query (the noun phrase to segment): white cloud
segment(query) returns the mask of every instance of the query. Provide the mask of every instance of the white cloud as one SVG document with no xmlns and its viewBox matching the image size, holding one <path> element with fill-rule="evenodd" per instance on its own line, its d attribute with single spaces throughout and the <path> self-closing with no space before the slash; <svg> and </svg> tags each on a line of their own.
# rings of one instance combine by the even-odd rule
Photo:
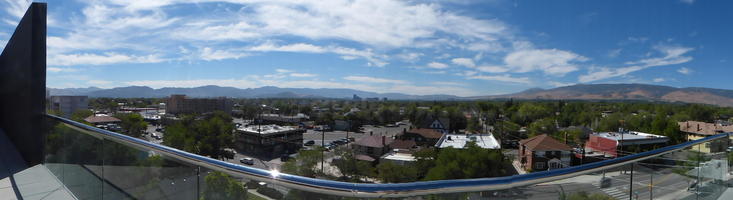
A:
<svg viewBox="0 0 733 200">
<path fill-rule="evenodd" d="M 406 62 L 414 63 L 415 62 L 419 61 L 420 57 L 424 56 L 424 54 L 423 53 L 409 52 L 410 53 L 406 52 L 396 55 L 396 57 Z"/>
<path fill-rule="evenodd" d="M 584 57 L 568 51 L 553 49 L 533 49 L 531 50 L 522 50 L 513 52 L 507 55 L 504 59 L 504 61 L 508 67 L 512 67 L 510 71 L 520 73 L 535 71 L 541 71 L 546 74 L 562 76 L 570 72 L 579 70 L 575 63 L 589 60 Z"/>
<path fill-rule="evenodd" d="M 654 77 L 653 82 L 657 83 L 662 82 L 666 81 L 665 80 L 664 78 L 655 78 Z"/>
<path fill-rule="evenodd" d="M 4 11 L 10 15 L 14 19 L 4 19 L 5 22 L 9 24 L 14 26 L 17 25 L 17 21 L 18 21 L 22 18 L 30 4 L 31 4 L 31 0 L 4 0 L 4 4 L 6 4 Z"/>
<path fill-rule="evenodd" d="M 233 59 L 238 59 L 242 57 L 248 56 L 249 54 L 240 51 L 232 50 L 213 50 L 212 48 L 206 47 L 204 48 L 203 48 L 200 55 L 201 59 L 208 61 L 216 60 Z"/>
<path fill-rule="evenodd" d="M 455 58 L 450 61 L 454 64 L 455 64 L 471 68 L 474 68 L 476 65 L 472 59 L 468 58 Z"/>
<path fill-rule="evenodd" d="M 507 75 L 494 76 L 480 75 L 476 75 L 472 76 L 468 76 L 467 79 L 476 79 L 483 80 L 496 81 L 514 83 L 528 84 L 532 83 L 528 77 L 514 77 Z"/>
<path fill-rule="evenodd" d="M 292 74 L 288 74 L 292 77 L 313 77 L 317 76 L 316 74 L 304 73 L 290 73 Z"/>
<path fill-rule="evenodd" d="M 251 51 L 268 52 L 272 51 L 287 52 L 316 53 L 332 53 L 337 54 L 342 56 L 342 59 L 349 60 L 357 58 L 362 58 L 366 60 L 371 64 L 381 67 L 385 66 L 388 63 L 382 59 L 386 56 L 374 54 L 371 49 L 361 50 L 336 46 L 329 46 L 323 47 L 310 44 L 300 43 L 285 45 L 277 45 L 270 42 L 247 48 L 247 50 Z"/>
<path fill-rule="evenodd" d="M 677 72 L 682 74 L 687 75 L 691 74 L 694 71 L 690 69 L 685 67 L 682 67 L 678 69 Z"/>
<path fill-rule="evenodd" d="M 52 72 L 73 72 L 78 71 L 77 69 L 69 68 L 63 68 L 51 67 L 47 67 L 47 71 Z"/>
<path fill-rule="evenodd" d="M 275 71 L 278 73 L 287 73 L 294 72 L 293 70 L 281 69 L 276 69 Z"/>
<path fill-rule="evenodd" d="M 630 73 L 652 67 L 679 64 L 691 61 L 693 58 L 689 56 L 684 56 L 684 54 L 693 50 L 693 48 L 690 48 L 677 46 L 657 45 L 652 48 L 660 52 L 664 56 L 644 59 L 637 61 L 625 63 L 631 66 L 617 68 L 599 67 L 591 68 L 587 74 L 579 76 L 579 82 L 585 83 L 614 77 L 623 76 Z"/>
<path fill-rule="evenodd" d="M 692 4 L 696 1 L 694 0 L 680 0 L 680 2 L 690 4 Z"/>
<path fill-rule="evenodd" d="M 426 67 L 436 69 L 444 69 L 449 67 L 449 66 L 443 63 L 437 62 L 430 62 L 432 63 L 428 63 Z"/>
<path fill-rule="evenodd" d="M 58 54 L 50 56 L 47 62 L 48 66 L 60 66 L 83 65 L 103 65 L 125 63 L 156 63 L 165 61 L 157 55 L 138 56 L 132 55 L 128 55 L 116 53 L 108 52 L 109 53 L 99 54 L 86 53 L 78 54 Z"/>
<path fill-rule="evenodd" d="M 348 76 L 343 78 L 343 79 L 353 81 L 363 82 L 374 83 L 381 83 L 400 84 L 404 84 L 409 82 L 402 80 L 385 79 L 383 78 L 378 78 L 366 76 Z"/>
</svg>

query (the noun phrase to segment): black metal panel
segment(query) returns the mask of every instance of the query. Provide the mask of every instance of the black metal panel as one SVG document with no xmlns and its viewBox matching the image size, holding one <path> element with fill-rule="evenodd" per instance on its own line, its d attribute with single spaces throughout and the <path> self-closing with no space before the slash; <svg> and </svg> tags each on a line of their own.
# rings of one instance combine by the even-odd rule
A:
<svg viewBox="0 0 733 200">
<path fill-rule="evenodd" d="M 21 20 L 14 33 L 0 56 L 0 126 L 14 144 L 27 163 L 31 165 L 42 163 L 44 144 L 44 132 L 42 127 L 44 116 L 46 65 L 46 23 L 47 5 L 43 3 L 32 3 Z"/>
</svg>

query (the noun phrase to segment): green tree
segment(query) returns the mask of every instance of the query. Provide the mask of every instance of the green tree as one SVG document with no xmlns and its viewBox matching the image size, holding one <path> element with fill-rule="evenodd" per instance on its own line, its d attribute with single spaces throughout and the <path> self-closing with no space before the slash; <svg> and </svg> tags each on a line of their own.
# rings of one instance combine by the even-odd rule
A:
<svg viewBox="0 0 733 200">
<path fill-rule="evenodd" d="M 506 175 L 505 167 L 509 164 L 509 160 L 504 158 L 503 154 L 497 150 L 484 149 L 472 142 L 467 144 L 465 149 L 446 148 L 441 150 L 436 157 L 435 166 L 429 170 L 425 178 L 427 180 L 463 179 L 468 178 L 472 178 L 493 177 Z"/>
<path fill-rule="evenodd" d="M 90 123 L 86 122 L 84 119 L 94 114 L 91 110 L 85 109 L 81 109 L 74 111 L 71 116 L 71 120 L 72 120 L 90 125 Z"/>
<path fill-rule="evenodd" d="M 203 200 L 217 200 L 240 199 L 247 199 L 247 192 L 243 185 L 235 179 L 232 178 L 228 175 L 222 172 L 215 171 L 210 173 L 205 177 L 206 187 L 201 198 Z"/>
<path fill-rule="evenodd" d="M 321 158 L 321 153 L 322 149 L 318 148 L 313 150 L 304 150 L 300 151 L 296 157 L 288 160 L 281 167 L 282 172 L 290 174 L 294 174 L 307 177 L 315 177 L 316 173 L 314 167 L 320 162 Z"/>
<path fill-rule="evenodd" d="M 121 120 L 121 122 L 120 126 L 125 130 L 124 133 L 129 136 L 139 138 L 146 129 L 148 124 L 144 121 L 143 117 L 139 114 L 135 113 L 130 113 L 132 114 L 117 114 L 114 116 Z"/>
<path fill-rule="evenodd" d="M 418 170 L 414 166 L 410 165 L 403 166 L 392 163 L 393 162 L 386 161 L 381 163 L 377 165 L 378 176 L 381 181 L 388 183 L 395 183 L 412 182 L 418 180 Z"/>
</svg>

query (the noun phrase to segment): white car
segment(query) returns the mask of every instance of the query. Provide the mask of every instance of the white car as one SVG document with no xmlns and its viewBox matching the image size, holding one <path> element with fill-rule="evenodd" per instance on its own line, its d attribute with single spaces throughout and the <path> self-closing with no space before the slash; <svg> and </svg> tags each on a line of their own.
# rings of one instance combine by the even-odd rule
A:
<svg viewBox="0 0 733 200">
<path fill-rule="evenodd" d="M 240 159 L 240 162 L 247 165 L 252 165 L 254 164 L 254 160 L 251 158 L 244 158 Z"/>
</svg>

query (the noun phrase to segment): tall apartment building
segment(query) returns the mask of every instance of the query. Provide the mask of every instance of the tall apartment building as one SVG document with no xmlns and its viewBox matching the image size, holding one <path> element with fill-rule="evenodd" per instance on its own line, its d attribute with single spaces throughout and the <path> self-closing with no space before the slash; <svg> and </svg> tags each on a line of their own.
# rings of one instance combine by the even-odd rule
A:
<svg viewBox="0 0 733 200">
<path fill-rule="evenodd" d="M 188 98 L 184 95 L 171 95 L 168 99 L 166 105 L 166 113 L 173 114 L 196 113 L 205 113 L 209 112 L 218 111 L 231 112 L 233 104 L 233 102 L 225 97 L 213 98 Z"/>
<path fill-rule="evenodd" d="M 49 96 L 49 109 L 54 110 L 61 111 L 64 117 L 70 117 L 75 111 L 84 109 L 88 109 L 88 96 Z"/>
</svg>

